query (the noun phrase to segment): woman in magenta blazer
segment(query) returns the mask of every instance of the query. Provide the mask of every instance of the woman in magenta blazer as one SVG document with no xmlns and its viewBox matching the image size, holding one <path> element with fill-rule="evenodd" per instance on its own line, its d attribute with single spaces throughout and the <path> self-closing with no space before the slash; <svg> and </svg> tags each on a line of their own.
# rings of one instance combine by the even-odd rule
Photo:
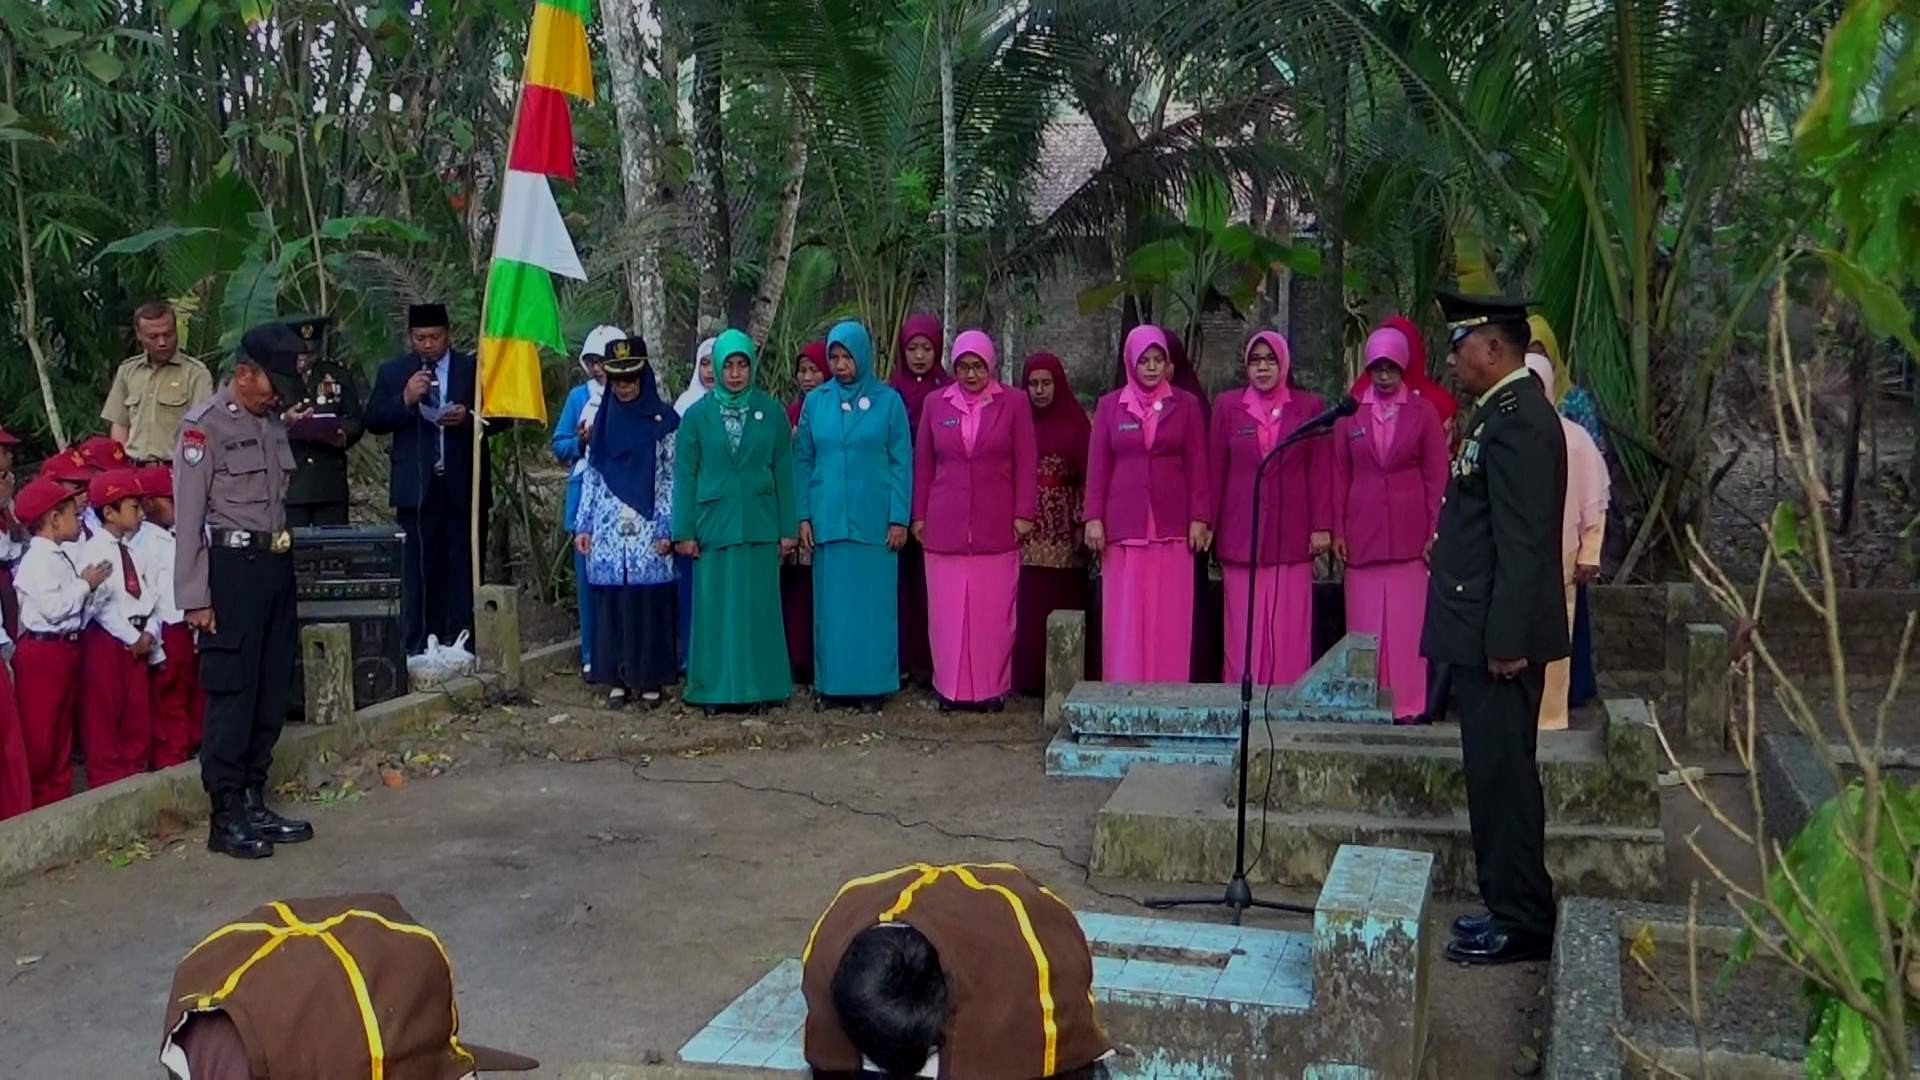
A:
<svg viewBox="0 0 1920 1080">
<path fill-rule="evenodd" d="M 927 396 L 914 442 L 913 534 L 925 550 L 926 595 L 934 687 L 943 710 L 958 707 L 998 711 L 1011 687 L 1021 540 L 1032 531 L 1035 512 L 1035 437 L 1029 402 L 1024 394 L 1007 390 L 995 377 L 995 349 L 989 334 L 971 329 L 956 336 L 952 351 L 955 382 Z"/>
<path fill-rule="evenodd" d="M 1364 353 L 1371 382 L 1360 396 L 1360 412 L 1337 423 L 1332 436 L 1334 464 L 1332 499 L 1335 554 L 1344 562 L 1347 630 L 1378 635 L 1381 684 L 1392 690 L 1392 707 L 1397 722 L 1416 721 L 1426 709 L 1427 666 L 1419 651 L 1428 587 L 1427 560 L 1448 475 L 1448 447 L 1440 415 L 1428 401 L 1411 393 L 1403 378 L 1410 357 L 1406 338 L 1398 328 L 1381 327 L 1368 336 Z"/>
<path fill-rule="evenodd" d="M 1085 505 L 1085 544 L 1102 559 L 1103 678 L 1124 682 L 1185 682 L 1189 679 L 1194 587 L 1193 556 L 1211 547 L 1214 494 L 1209 482 L 1204 406 L 1196 396 L 1171 385 L 1167 338 L 1158 327 L 1142 324 L 1128 334 L 1124 350 L 1129 382 L 1098 401 L 1090 444 Z"/>
<path fill-rule="evenodd" d="M 1216 397 L 1210 431 L 1210 469 L 1215 491 L 1215 549 L 1223 569 L 1225 680 L 1240 681 L 1250 622 L 1253 636 L 1253 679 L 1258 685 L 1293 684 L 1311 662 L 1313 556 L 1329 548 L 1331 508 L 1328 478 L 1330 456 L 1323 439 L 1308 439 L 1291 446 L 1266 468 L 1261 487 L 1258 556 L 1250 545 L 1255 473 L 1264 457 L 1289 434 L 1324 408 L 1319 395 L 1289 386 L 1290 352 L 1284 337 L 1274 331 L 1260 331 L 1248 341 L 1244 356 L 1248 385 Z M 1255 577 L 1256 592 L 1249 610 L 1249 574 Z"/>
</svg>

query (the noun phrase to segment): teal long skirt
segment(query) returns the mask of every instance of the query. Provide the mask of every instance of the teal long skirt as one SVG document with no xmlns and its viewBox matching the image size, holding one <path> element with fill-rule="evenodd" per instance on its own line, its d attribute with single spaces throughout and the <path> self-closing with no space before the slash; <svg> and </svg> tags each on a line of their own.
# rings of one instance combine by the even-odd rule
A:
<svg viewBox="0 0 1920 1080">
<path fill-rule="evenodd" d="M 829 697 L 878 697 L 899 690 L 897 555 L 883 544 L 836 541 L 813 548 L 814 620 L 814 689 Z"/>
<path fill-rule="evenodd" d="M 694 562 L 694 606 L 684 700 L 699 705 L 743 705 L 786 702 L 792 690 L 779 590 L 779 547 L 772 542 L 704 549 Z"/>
</svg>

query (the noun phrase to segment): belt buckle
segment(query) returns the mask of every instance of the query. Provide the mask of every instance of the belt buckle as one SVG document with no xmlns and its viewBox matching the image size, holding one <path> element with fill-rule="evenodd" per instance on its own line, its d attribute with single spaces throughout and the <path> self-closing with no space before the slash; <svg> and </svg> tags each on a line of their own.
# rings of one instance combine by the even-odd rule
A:
<svg viewBox="0 0 1920 1080">
<path fill-rule="evenodd" d="M 276 530 L 272 535 L 270 543 L 272 552 L 276 554 L 287 554 L 291 548 L 291 536 L 289 530 Z"/>
<path fill-rule="evenodd" d="M 252 542 L 252 533 L 247 530 L 236 529 L 227 531 L 225 546 L 232 549 L 243 549 L 249 547 Z"/>
</svg>

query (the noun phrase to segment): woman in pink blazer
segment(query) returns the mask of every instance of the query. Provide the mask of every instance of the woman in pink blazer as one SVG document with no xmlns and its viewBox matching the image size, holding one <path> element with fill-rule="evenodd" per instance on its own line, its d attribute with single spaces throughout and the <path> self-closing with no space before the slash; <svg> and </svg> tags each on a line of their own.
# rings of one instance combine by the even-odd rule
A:
<svg viewBox="0 0 1920 1080">
<path fill-rule="evenodd" d="M 1319 395 L 1289 387 L 1290 351 L 1285 339 L 1274 331 L 1260 331 L 1248 341 L 1244 356 L 1249 385 L 1216 398 L 1210 428 L 1210 471 L 1215 491 L 1215 549 L 1223 570 L 1225 680 L 1240 681 L 1250 624 L 1253 638 L 1253 679 L 1258 685 L 1292 684 L 1306 671 L 1311 659 L 1313 556 L 1330 546 L 1329 452 L 1323 439 L 1308 439 L 1291 446 L 1266 468 L 1261 487 L 1258 556 L 1250 545 L 1255 473 L 1264 457 L 1289 434 L 1324 408 Z M 1256 577 L 1252 609 L 1248 602 L 1249 575 Z"/>
<path fill-rule="evenodd" d="M 1360 396 L 1360 412 L 1337 423 L 1332 436 L 1334 464 L 1332 520 L 1334 552 L 1345 564 L 1346 629 L 1378 636 L 1381 683 L 1392 691 L 1392 707 L 1397 722 L 1416 722 L 1426 709 L 1427 666 L 1419 651 L 1428 587 L 1427 560 L 1448 476 L 1448 449 L 1442 421 L 1432 404 L 1411 393 L 1403 379 L 1410 348 L 1401 330 L 1382 326 L 1368 337 L 1364 352 L 1370 382 Z"/>
<path fill-rule="evenodd" d="M 995 349 L 989 334 L 971 329 L 956 336 L 952 352 L 955 382 L 927 395 L 914 443 L 913 533 L 925 550 L 926 596 L 934 685 L 942 710 L 958 707 L 998 711 L 1011 688 L 1021 539 L 1032 531 L 1035 512 L 1034 428 L 1027 396 L 1007 390 L 995 377 Z"/>
<path fill-rule="evenodd" d="M 1141 325 L 1128 334 L 1124 350 L 1129 382 L 1100 399 L 1093 422 L 1085 497 L 1085 543 L 1102 561 L 1103 678 L 1125 682 L 1185 682 L 1189 679 L 1194 589 L 1193 555 L 1211 546 L 1214 493 L 1209 481 L 1204 407 L 1196 396 L 1171 385 L 1167 338 L 1157 326 Z"/>
</svg>

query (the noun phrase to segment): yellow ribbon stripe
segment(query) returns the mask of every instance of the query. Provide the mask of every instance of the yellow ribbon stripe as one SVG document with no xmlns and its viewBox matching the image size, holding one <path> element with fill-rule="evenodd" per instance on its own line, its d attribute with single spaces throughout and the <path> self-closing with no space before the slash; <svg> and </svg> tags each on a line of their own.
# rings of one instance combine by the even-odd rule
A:
<svg viewBox="0 0 1920 1080">
<path fill-rule="evenodd" d="M 1042 1076 L 1052 1076 L 1056 1071 L 1058 1029 L 1052 993 L 1050 963 L 1033 927 L 1024 904 L 1017 894 L 1001 885 L 981 882 L 965 865 L 950 868 L 962 882 L 974 890 L 995 892 L 1002 896 L 1010 906 L 1036 965 L 1039 1002 L 1041 1006 L 1045 1046 Z"/>
<path fill-rule="evenodd" d="M 438 936 L 424 927 L 396 922 L 375 912 L 354 908 L 313 924 L 300 919 L 285 903 L 276 901 L 270 905 L 286 924 L 281 926 L 265 923 L 230 923 L 215 930 L 190 950 L 188 956 L 212 942 L 236 932 L 266 933 L 267 938 L 213 993 L 194 996 L 196 1009 L 212 1009 L 234 992 L 241 980 L 252 968 L 286 942 L 298 937 L 316 937 L 338 960 L 351 986 L 366 1036 L 371 1067 L 370 1080 L 384 1080 L 384 1043 L 364 975 L 355 959 L 330 931 L 351 918 L 365 918 L 393 931 L 423 937 L 432 942 L 451 972 L 451 960 Z M 452 1034 L 449 1046 L 469 1064 L 474 1060 L 470 1052 L 460 1045 L 457 1035 L 458 1012 L 456 1003 L 452 1009 Z"/>
<path fill-rule="evenodd" d="M 905 873 L 914 872 L 923 873 L 934 868 L 928 864 L 918 863 L 883 872 L 852 879 L 841 886 L 834 899 L 817 919 L 809 935 L 803 955 L 803 963 L 810 960 L 820 928 L 829 912 L 852 889 L 878 883 Z"/>
</svg>

